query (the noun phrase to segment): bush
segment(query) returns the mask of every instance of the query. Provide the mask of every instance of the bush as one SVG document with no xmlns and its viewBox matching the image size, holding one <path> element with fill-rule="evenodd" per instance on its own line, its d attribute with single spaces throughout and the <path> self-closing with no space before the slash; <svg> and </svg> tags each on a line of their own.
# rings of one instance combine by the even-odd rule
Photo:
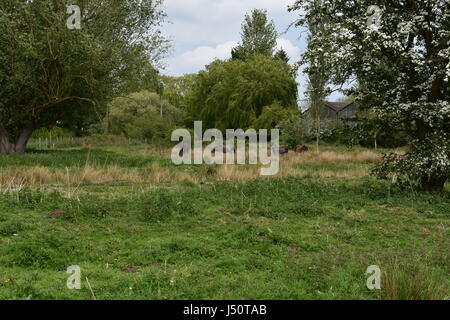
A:
<svg viewBox="0 0 450 320">
<path fill-rule="evenodd" d="M 310 138 L 310 131 L 305 121 L 298 112 L 286 118 L 279 123 L 277 127 L 281 131 L 280 144 L 287 145 L 292 148 L 296 146 L 301 144 L 305 144 Z"/>
<path fill-rule="evenodd" d="M 407 153 L 403 155 L 399 155 L 395 153 L 384 155 L 383 162 L 374 168 L 372 174 L 382 179 L 391 179 L 395 182 L 402 184 L 412 185 L 421 189 L 434 192 L 441 192 L 450 175 L 450 147 L 444 143 L 439 145 L 440 139 L 446 140 L 441 136 L 436 136 L 427 139 L 423 142 L 416 140 L 412 143 Z"/>
<path fill-rule="evenodd" d="M 47 127 L 41 128 L 33 132 L 33 136 L 32 137 L 37 139 L 41 138 L 42 139 L 63 138 L 72 137 L 76 135 L 70 130 L 65 128 L 63 128 L 56 126 L 50 126 L 52 127 Z"/>
<path fill-rule="evenodd" d="M 288 109 L 282 107 L 278 101 L 276 101 L 269 106 L 263 107 L 261 115 L 253 121 L 252 127 L 255 129 L 268 129 L 266 130 L 274 129 L 278 124 L 287 119 L 292 115 L 292 110 Z"/>
<path fill-rule="evenodd" d="M 341 120 L 336 121 L 331 121 L 327 123 L 328 127 L 327 135 L 323 137 L 324 141 L 334 143 L 346 145 L 350 147 L 360 142 L 358 133 L 358 129 L 354 123 Z"/>
<path fill-rule="evenodd" d="M 110 105 L 110 115 L 111 129 L 113 133 L 125 135 L 127 138 L 136 139 L 147 140 L 151 142 L 157 142 L 165 140 L 170 140 L 171 132 L 177 127 L 183 124 L 185 115 L 183 110 L 174 107 L 166 101 L 161 101 L 160 97 L 158 94 L 147 91 L 141 91 L 124 97 L 120 97 L 113 100 Z M 159 114 L 162 107 L 163 115 Z"/>
</svg>

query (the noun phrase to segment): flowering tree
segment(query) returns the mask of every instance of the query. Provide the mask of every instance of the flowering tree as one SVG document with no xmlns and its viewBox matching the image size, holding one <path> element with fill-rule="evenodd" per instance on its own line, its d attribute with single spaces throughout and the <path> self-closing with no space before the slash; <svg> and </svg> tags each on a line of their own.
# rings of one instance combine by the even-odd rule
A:
<svg viewBox="0 0 450 320">
<path fill-rule="evenodd" d="M 319 150 L 319 145 L 322 128 L 322 119 L 325 107 L 325 97 L 330 94 L 327 89 L 330 67 L 326 65 L 326 60 L 323 56 L 319 54 L 312 57 L 315 59 L 310 64 L 310 66 L 304 70 L 308 77 L 308 85 L 306 93 L 310 104 L 309 113 L 310 117 L 313 122 L 315 131 L 316 149 L 318 153 Z M 322 16 L 320 19 L 312 19 L 308 24 L 309 33 L 308 40 L 308 48 L 314 50 L 314 48 L 317 44 L 316 35 L 325 36 L 328 29 L 329 31 L 325 17 Z M 322 6 L 322 0 L 313 0 L 311 1 L 313 8 L 317 9 Z"/>
<path fill-rule="evenodd" d="M 409 149 L 405 155 L 388 155 L 375 172 L 381 177 L 393 176 L 416 182 L 423 190 L 434 191 L 442 191 L 450 173 L 450 0 L 393 0 L 388 2 L 379 0 L 324 0 L 320 8 L 315 8 L 313 0 L 298 0 L 289 10 L 299 10 L 300 17 L 296 25 L 305 26 L 323 16 L 327 17 L 328 32 L 314 34 L 307 52 L 303 56 L 303 63 L 313 64 L 317 55 L 323 57 L 332 68 L 331 85 L 338 85 L 357 81 L 358 85 L 346 93 L 354 95 L 358 103 L 370 101 L 369 106 L 381 121 L 402 124 L 408 127 Z"/>
</svg>

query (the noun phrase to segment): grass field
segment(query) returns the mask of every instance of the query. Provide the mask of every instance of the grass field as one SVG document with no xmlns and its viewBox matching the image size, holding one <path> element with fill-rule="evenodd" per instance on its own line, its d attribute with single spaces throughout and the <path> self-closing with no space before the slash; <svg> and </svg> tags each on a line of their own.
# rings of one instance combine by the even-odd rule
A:
<svg viewBox="0 0 450 320">
<path fill-rule="evenodd" d="M 379 158 L 379 154 L 365 149 L 349 150 L 337 147 L 323 147 L 321 153 L 291 154 L 281 159 L 281 172 L 277 177 L 261 178 L 257 166 L 176 166 L 171 163 L 169 149 L 141 145 L 125 146 L 79 147 L 52 149 L 35 149 L 24 155 L 0 156 L 0 299 L 450 299 L 450 186 L 443 195 L 420 194 L 411 189 L 402 189 L 369 176 L 370 169 Z M 379 265 L 382 271 L 381 290 L 367 290 L 365 270 L 371 265 Z M 81 267 L 82 285 L 81 290 L 68 290 L 66 268 L 76 264 Z M 56 210 L 64 210 L 64 214 L 55 220 L 48 217 Z"/>
</svg>

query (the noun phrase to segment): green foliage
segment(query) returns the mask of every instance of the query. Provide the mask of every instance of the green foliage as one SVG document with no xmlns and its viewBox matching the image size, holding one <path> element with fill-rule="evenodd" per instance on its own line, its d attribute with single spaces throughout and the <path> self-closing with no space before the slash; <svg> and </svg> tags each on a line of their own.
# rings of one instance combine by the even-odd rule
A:
<svg viewBox="0 0 450 320">
<path fill-rule="evenodd" d="M 353 130 L 356 142 L 365 147 L 375 147 L 392 148 L 405 146 L 408 142 L 408 136 L 403 124 L 390 123 L 381 121 L 379 121 L 376 117 L 368 116 L 366 112 L 358 112 L 355 121 L 355 125 Z"/>
<path fill-rule="evenodd" d="M 178 77 L 164 76 L 160 76 L 160 80 L 163 87 L 163 93 L 164 99 L 174 106 L 181 109 L 186 109 L 186 97 L 191 89 L 194 83 L 197 76 L 196 74 L 188 74 Z"/>
<path fill-rule="evenodd" d="M 380 147 L 389 148 L 402 147 L 407 145 L 409 139 L 408 134 L 410 130 L 412 123 L 405 123 L 395 116 L 388 120 L 380 118 L 373 108 L 377 103 L 376 98 L 371 96 L 368 96 L 356 104 L 357 108 L 357 111 L 353 120 L 355 123 L 354 135 L 357 142 L 361 145 L 367 147 Z M 363 85 L 360 83 L 355 87 L 359 90 L 365 90 Z M 352 99 L 354 103 L 353 96 Z"/>
<path fill-rule="evenodd" d="M 157 30 L 165 16 L 160 7 L 161 0 L 116 0 L 105 2 L 96 2 L 84 0 L 75 0 L 69 3 L 80 6 L 83 15 L 81 29 L 70 31 L 66 25 L 67 18 L 65 1 L 34 0 L 36 1 L 7 0 L 0 2 L 0 95 L 0 153 L 24 152 L 26 143 L 32 130 L 54 124 L 58 121 L 66 125 L 78 124 L 95 110 L 99 112 L 102 104 L 112 96 L 134 89 L 138 86 L 153 81 L 155 74 L 154 66 L 167 49 L 167 43 Z"/>
<path fill-rule="evenodd" d="M 286 63 L 288 63 L 290 59 L 290 58 L 287 53 L 284 49 L 279 49 L 281 50 L 276 51 L 275 55 L 274 53 L 274 58 L 278 60 L 283 61 Z"/>
<path fill-rule="evenodd" d="M 272 105 L 276 100 L 281 108 L 292 109 L 296 108 L 297 102 L 297 84 L 292 75 L 290 67 L 285 63 L 264 55 L 257 55 L 245 61 L 239 60 L 222 61 L 218 60 L 207 66 L 205 71 L 201 71 L 195 81 L 188 98 L 189 111 L 195 120 L 203 120 L 205 126 L 218 129 L 247 128 L 263 113 L 263 108 Z"/>
<path fill-rule="evenodd" d="M 328 142 L 332 142 L 341 145 L 345 145 L 349 147 L 352 147 L 359 144 L 360 140 L 358 138 L 358 133 L 357 128 L 354 123 L 341 121 L 333 123 L 334 125 L 331 129 L 328 136 L 324 137 L 324 141 Z"/>
<path fill-rule="evenodd" d="M 434 145 L 434 141 L 436 138 L 423 141 L 419 140 L 415 140 L 406 154 L 401 156 L 395 153 L 385 154 L 383 163 L 374 168 L 373 174 L 384 179 L 391 179 L 402 184 L 406 184 L 415 186 L 431 192 L 442 192 L 442 187 L 450 176 L 450 162 L 445 161 L 450 158 L 450 149 L 445 143 L 438 146 Z"/>
<path fill-rule="evenodd" d="M 287 145 L 292 148 L 296 147 L 298 145 L 302 145 L 311 140 L 310 134 L 308 131 L 308 127 L 306 122 L 299 111 L 291 113 L 291 115 L 280 122 L 277 127 L 280 129 L 281 134 L 280 143 L 284 145 Z"/>
<path fill-rule="evenodd" d="M 273 101 L 272 105 L 263 107 L 261 115 L 254 121 L 251 127 L 255 129 L 273 129 L 277 127 L 276 126 L 295 112 L 290 109 L 285 108 L 277 101 Z"/>
<path fill-rule="evenodd" d="M 66 137 L 73 137 L 74 133 L 66 128 L 62 128 L 58 126 L 50 126 L 52 127 L 47 127 L 41 128 L 33 132 L 33 138 L 48 138 L 53 139 L 51 138 Z"/>
<path fill-rule="evenodd" d="M 141 91 L 123 97 L 119 97 L 113 100 L 110 105 L 110 119 L 112 132 L 119 134 L 124 134 L 128 137 L 136 139 L 147 139 L 151 141 L 161 141 L 163 140 L 170 141 L 171 132 L 178 126 L 182 124 L 184 119 L 184 111 L 174 107 L 165 100 L 161 100 L 161 98 L 158 94 L 146 91 Z"/>
<path fill-rule="evenodd" d="M 32 166 L 38 164 L 43 167 L 52 168 L 80 167 L 89 166 L 101 168 L 105 168 L 109 166 L 118 166 L 122 168 L 142 168 L 156 160 L 151 156 L 143 157 L 130 154 L 122 154 L 105 150 L 97 150 L 93 151 L 86 147 L 73 150 L 30 150 L 26 158 L 21 155 L 0 155 L 0 168 L 20 168 Z M 100 137 L 95 137 L 86 141 L 86 145 L 97 147 L 101 145 L 113 145 L 118 146 L 120 141 L 116 136 L 104 136 Z M 35 198 L 30 196 L 31 200 Z M 122 145 L 125 145 L 122 140 Z"/>
<path fill-rule="evenodd" d="M 245 19 L 242 25 L 241 42 L 238 46 L 232 49 L 232 58 L 244 60 L 256 55 L 273 56 L 276 46 L 277 32 L 273 21 L 269 21 L 267 15 L 267 11 L 258 9 L 254 9 L 250 15 L 246 13 Z"/>
</svg>

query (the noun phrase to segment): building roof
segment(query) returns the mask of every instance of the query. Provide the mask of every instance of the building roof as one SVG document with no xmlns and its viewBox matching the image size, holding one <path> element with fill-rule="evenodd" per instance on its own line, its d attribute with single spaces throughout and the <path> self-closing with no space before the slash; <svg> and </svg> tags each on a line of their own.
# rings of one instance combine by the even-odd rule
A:
<svg viewBox="0 0 450 320">
<path fill-rule="evenodd" d="M 343 110 L 349 106 L 352 105 L 352 102 L 333 102 L 325 101 L 325 105 L 332 109 L 336 112 L 339 112 Z"/>
<path fill-rule="evenodd" d="M 336 102 L 324 101 L 325 106 L 329 107 L 331 109 L 337 113 L 345 109 L 349 106 L 353 104 L 352 102 Z M 305 113 L 309 111 L 311 109 L 308 109 L 303 112 L 304 113 Z"/>
</svg>

